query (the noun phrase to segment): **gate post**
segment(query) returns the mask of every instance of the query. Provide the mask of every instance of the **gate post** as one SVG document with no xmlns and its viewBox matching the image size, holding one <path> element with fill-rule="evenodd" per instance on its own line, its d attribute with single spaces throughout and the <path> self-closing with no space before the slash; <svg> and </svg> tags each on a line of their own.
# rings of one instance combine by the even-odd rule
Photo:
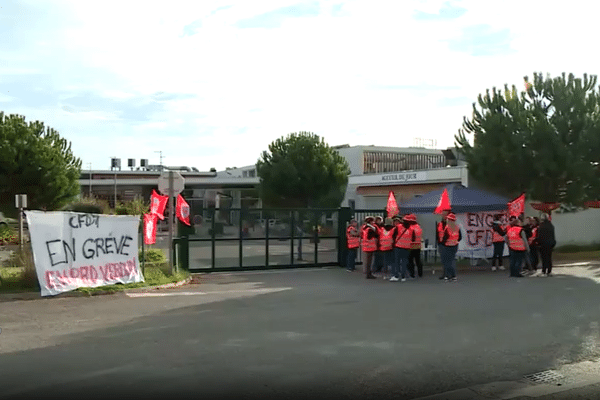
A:
<svg viewBox="0 0 600 400">
<path fill-rule="evenodd" d="M 341 267 L 345 267 L 348 255 L 346 232 L 346 227 L 347 223 L 351 220 L 352 216 L 352 209 L 348 207 L 341 207 L 338 211 L 338 263 Z"/>
</svg>

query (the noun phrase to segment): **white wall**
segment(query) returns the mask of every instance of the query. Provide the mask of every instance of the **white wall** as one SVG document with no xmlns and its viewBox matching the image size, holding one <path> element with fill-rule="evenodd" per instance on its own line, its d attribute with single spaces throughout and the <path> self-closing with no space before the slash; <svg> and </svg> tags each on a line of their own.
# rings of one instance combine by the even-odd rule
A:
<svg viewBox="0 0 600 400">
<path fill-rule="evenodd" d="M 552 224 L 554 225 L 557 244 L 559 246 L 570 244 L 584 245 L 596 243 L 600 243 L 600 209 L 589 209 L 571 213 L 562 213 L 552 212 Z M 525 212 L 526 216 L 539 216 L 540 212 L 527 205 Z"/>
</svg>

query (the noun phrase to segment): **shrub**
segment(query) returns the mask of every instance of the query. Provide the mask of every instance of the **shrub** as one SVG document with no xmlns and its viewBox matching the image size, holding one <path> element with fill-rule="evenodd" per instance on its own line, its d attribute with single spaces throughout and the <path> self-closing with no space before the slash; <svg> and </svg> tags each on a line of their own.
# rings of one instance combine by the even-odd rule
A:
<svg viewBox="0 0 600 400">
<path fill-rule="evenodd" d="M 161 264 L 167 262 L 167 258 L 164 251 L 158 248 L 147 248 L 144 252 L 144 256 L 142 259 L 142 253 L 140 249 L 139 256 L 140 261 L 144 261 L 147 263 Z"/>
<path fill-rule="evenodd" d="M 85 213 L 104 214 L 110 214 L 110 208 L 108 203 L 106 200 L 98 199 L 94 197 L 82 197 L 82 198 L 74 202 L 68 204 L 61 209 L 64 211 L 68 211 Z"/>
<path fill-rule="evenodd" d="M 21 288 L 33 288 L 40 289 L 34 262 L 31 246 L 27 245 L 12 252 L 11 256 L 3 262 L 3 267 L 10 268 L 20 271 L 20 275 L 17 280 Z"/>
<path fill-rule="evenodd" d="M 18 234 L 17 232 L 14 228 L 7 225 L 0 225 L 0 245 L 11 245 L 18 244 Z"/>
<path fill-rule="evenodd" d="M 149 211 L 150 205 L 150 201 L 145 201 L 140 197 L 136 195 L 136 199 L 130 201 L 121 203 L 116 207 L 115 212 L 118 215 L 136 215 L 141 217 L 145 213 Z"/>
<path fill-rule="evenodd" d="M 595 251 L 600 250 L 600 243 L 595 243 L 586 245 L 569 244 L 555 247 L 555 252 L 564 253 L 572 253 L 588 251 Z"/>
</svg>

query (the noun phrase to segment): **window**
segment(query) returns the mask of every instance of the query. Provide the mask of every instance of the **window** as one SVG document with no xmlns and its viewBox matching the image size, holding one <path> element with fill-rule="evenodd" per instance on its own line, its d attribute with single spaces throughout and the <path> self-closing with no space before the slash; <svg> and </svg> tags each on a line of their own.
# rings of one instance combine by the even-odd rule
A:
<svg viewBox="0 0 600 400">
<path fill-rule="evenodd" d="M 406 170 L 420 170 L 434 168 L 440 168 L 444 167 L 445 158 L 443 154 L 435 155 L 424 154 L 387 152 L 373 152 L 367 151 L 363 153 L 363 174 L 372 174 L 403 171 Z"/>
</svg>

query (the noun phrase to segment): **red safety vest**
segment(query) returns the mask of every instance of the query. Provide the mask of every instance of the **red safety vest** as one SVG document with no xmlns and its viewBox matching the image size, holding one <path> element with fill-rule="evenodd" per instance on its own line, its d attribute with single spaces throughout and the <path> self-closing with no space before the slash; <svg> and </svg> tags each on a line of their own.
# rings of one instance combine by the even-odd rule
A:
<svg viewBox="0 0 600 400">
<path fill-rule="evenodd" d="M 528 240 L 529 245 L 532 245 L 533 241 L 536 239 L 537 235 L 537 227 L 534 227 L 532 230 L 532 235 Z"/>
<path fill-rule="evenodd" d="M 388 232 L 385 228 L 381 230 L 380 234 L 379 243 L 379 247 L 381 251 L 387 251 L 392 250 L 393 246 L 393 240 L 394 228 L 390 229 Z"/>
<path fill-rule="evenodd" d="M 412 227 L 405 228 L 404 226 L 397 226 L 397 232 L 398 232 L 395 243 L 395 247 L 406 249 L 411 249 L 412 233 Z"/>
<path fill-rule="evenodd" d="M 437 225 L 437 230 L 438 242 L 441 242 L 443 238 L 444 232 L 444 226 L 441 220 Z"/>
<path fill-rule="evenodd" d="M 377 237 L 370 239 L 368 239 L 368 233 L 371 229 L 365 226 L 363 226 L 362 231 L 362 250 L 365 252 L 375 252 L 377 249 Z"/>
<path fill-rule="evenodd" d="M 500 242 L 504 242 L 504 237 L 500 235 L 494 230 L 492 229 L 493 236 L 492 241 L 493 243 Z M 502 230 L 505 231 L 506 231 L 506 227 L 505 226 L 501 226 Z"/>
<path fill-rule="evenodd" d="M 509 248 L 514 251 L 525 251 L 526 249 L 525 245 L 521 236 L 522 228 L 518 226 L 513 226 L 508 229 L 507 235 Z"/>
<path fill-rule="evenodd" d="M 451 247 L 454 246 L 458 245 L 459 233 L 460 228 L 457 226 L 455 230 L 454 230 L 447 225 L 444 232 L 448 232 L 448 238 L 445 244 L 445 246 Z"/>
<path fill-rule="evenodd" d="M 415 238 L 413 242 L 412 240 L 411 246 L 411 249 L 421 249 L 422 245 L 421 241 L 422 239 L 422 229 L 419 224 L 415 224 L 411 227 L 415 234 Z"/>
<path fill-rule="evenodd" d="M 353 226 L 349 226 L 346 233 L 347 239 L 347 247 L 350 249 L 358 248 L 360 245 L 360 237 L 351 235 L 351 230 L 357 230 L 358 228 L 359 227 L 355 228 Z"/>
</svg>

